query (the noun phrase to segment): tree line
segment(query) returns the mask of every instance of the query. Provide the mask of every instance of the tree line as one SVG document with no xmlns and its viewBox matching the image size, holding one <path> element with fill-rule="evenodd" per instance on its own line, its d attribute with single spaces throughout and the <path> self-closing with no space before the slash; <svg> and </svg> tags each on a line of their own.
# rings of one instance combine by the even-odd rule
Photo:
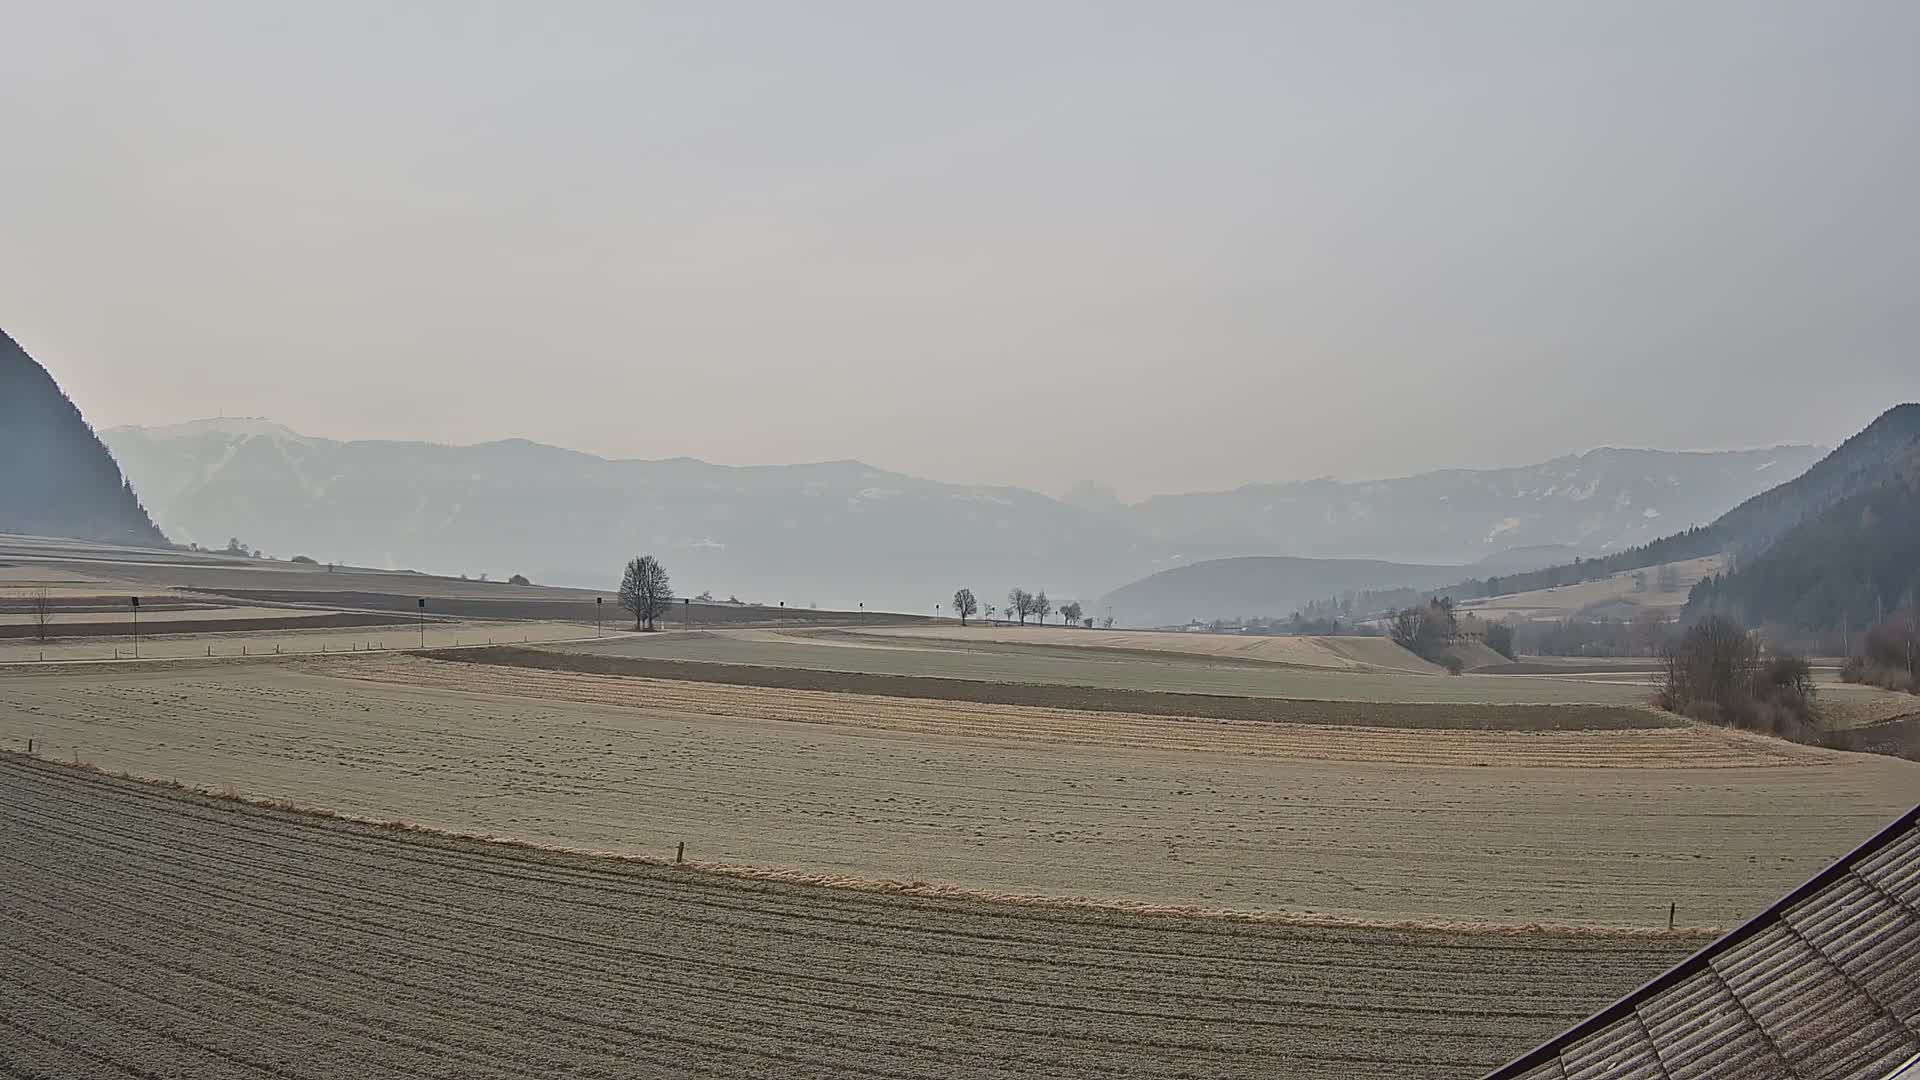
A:
<svg viewBox="0 0 1920 1080">
<path fill-rule="evenodd" d="M 1050 614 L 1058 613 L 1063 625 L 1082 625 L 1087 628 L 1093 627 L 1094 619 L 1085 617 L 1082 605 L 1076 601 L 1060 605 L 1056 608 L 1043 589 L 1035 593 L 1019 587 L 1012 588 L 1008 594 L 1006 607 L 1002 610 L 988 604 L 983 609 L 971 588 L 962 587 L 953 594 L 953 609 L 964 627 L 971 616 L 982 615 L 991 621 L 997 616 L 1018 620 L 1024 626 L 1030 616 L 1043 625 Z"/>
</svg>

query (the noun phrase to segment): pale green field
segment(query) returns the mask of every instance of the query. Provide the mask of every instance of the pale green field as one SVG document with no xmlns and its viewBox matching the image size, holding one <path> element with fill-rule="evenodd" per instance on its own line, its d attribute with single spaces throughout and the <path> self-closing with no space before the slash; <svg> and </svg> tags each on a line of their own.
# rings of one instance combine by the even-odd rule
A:
<svg viewBox="0 0 1920 1080">
<path fill-rule="evenodd" d="M 1115 689 L 1327 700 L 1511 704 L 1641 704 L 1651 695 L 1647 687 L 1545 677 L 1464 675 L 1455 677 L 1292 668 L 1269 663 L 1067 647 L 866 637 L 855 633 L 780 634 L 719 632 L 707 634 L 671 634 L 543 645 L 557 651 L 860 673 Z"/>
</svg>

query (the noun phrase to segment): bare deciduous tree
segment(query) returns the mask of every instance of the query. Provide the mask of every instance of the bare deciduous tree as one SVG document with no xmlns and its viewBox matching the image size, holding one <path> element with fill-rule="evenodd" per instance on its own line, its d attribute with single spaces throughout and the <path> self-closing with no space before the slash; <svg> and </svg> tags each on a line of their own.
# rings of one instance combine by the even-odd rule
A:
<svg viewBox="0 0 1920 1080">
<path fill-rule="evenodd" d="M 1064 624 L 1071 625 L 1079 623 L 1082 618 L 1083 608 L 1077 601 L 1062 605 L 1059 610 Z"/>
<path fill-rule="evenodd" d="M 51 626 L 54 616 L 52 603 L 48 590 L 43 587 L 36 590 L 31 596 L 29 602 L 29 610 L 36 637 L 39 641 L 46 642 L 51 636 Z"/>
<path fill-rule="evenodd" d="M 620 605 L 634 614 L 637 629 L 653 630 L 656 619 L 667 612 L 674 597 L 667 573 L 657 559 L 649 554 L 632 559 L 626 566 L 618 597 Z"/>
<path fill-rule="evenodd" d="M 1044 590 L 1042 590 L 1031 598 L 1031 612 L 1040 623 L 1044 624 L 1047 616 L 1053 612 L 1053 607 Z"/>
<path fill-rule="evenodd" d="M 1009 591 L 1007 613 L 1017 616 L 1019 623 L 1023 626 L 1028 615 L 1032 613 L 1034 597 L 1023 588 L 1015 587 Z"/>
<path fill-rule="evenodd" d="M 1760 662 L 1760 649 L 1746 629 L 1731 618 L 1710 614 L 1694 623 L 1665 653 L 1660 705 L 1678 713 L 1707 704 L 1729 712 L 1747 699 Z"/>
<path fill-rule="evenodd" d="M 1656 582 L 1659 592 L 1669 593 L 1678 591 L 1680 587 L 1678 568 L 1672 562 L 1660 566 L 1656 572 Z"/>
<path fill-rule="evenodd" d="M 975 596 L 969 588 L 961 588 L 953 595 L 953 610 L 959 615 L 963 628 L 968 618 L 978 612 L 979 606 Z"/>
<path fill-rule="evenodd" d="M 1426 609 L 1418 607 L 1409 607 L 1396 612 L 1389 623 L 1389 630 L 1392 640 L 1404 648 L 1417 652 L 1421 646 L 1426 619 Z"/>
</svg>

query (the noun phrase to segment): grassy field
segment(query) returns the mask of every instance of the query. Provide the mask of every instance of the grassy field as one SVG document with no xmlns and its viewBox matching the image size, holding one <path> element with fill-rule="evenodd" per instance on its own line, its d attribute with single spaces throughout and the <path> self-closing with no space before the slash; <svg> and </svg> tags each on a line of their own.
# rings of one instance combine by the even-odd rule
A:
<svg viewBox="0 0 1920 1080">
<path fill-rule="evenodd" d="M 1644 705 L 1542 704 L 1329 700 L 1227 695 L 863 673 L 620 656 L 521 646 L 427 650 L 414 655 L 450 662 L 553 671 L 855 695 L 941 700 L 948 702 L 1142 714 L 1183 719 L 1257 720 L 1369 727 L 1543 731 L 1616 729 L 1681 726 L 1687 721 Z"/>
<path fill-rule="evenodd" d="M 357 814 L 560 846 L 664 857 L 685 841 L 690 859 L 847 883 L 895 880 L 947 883 L 983 896 L 1078 896 L 1155 905 L 1506 923 L 1664 925 L 1668 902 L 1678 902 L 1683 925 L 1727 925 L 1756 910 L 1909 804 L 1920 778 L 1914 763 L 1818 750 L 1699 727 L 1573 732 L 1418 731 L 1325 725 L 1200 721 L 642 680 L 375 656 L 105 669 L 78 681 L 65 674 L 1 676 L 0 743 L 125 771 Z"/>
<path fill-rule="evenodd" d="M 624 1076 L 959 1078 L 1102 1077 L 1472 1077 L 1568 1024 L 1675 960 L 1695 943 L 1676 939 L 1551 937 L 1324 928 L 978 903 L 789 886 L 328 822 L 116 780 L 0 756 L 0 957 L 0 1069 L 17 1076 L 533 1077 Z"/>
<path fill-rule="evenodd" d="M 1666 590 L 1658 588 L 1660 569 L 1652 566 L 1642 571 L 1622 571 L 1596 581 L 1509 594 L 1491 598 L 1463 601 L 1460 609 L 1497 621 L 1504 618 L 1527 619 L 1555 619 L 1586 615 L 1603 615 L 1610 618 L 1630 618 L 1638 612 L 1656 612 L 1671 618 L 1685 604 L 1691 588 L 1703 578 L 1724 570 L 1725 557 L 1716 555 L 1671 563 L 1677 587 Z M 1642 576 L 1643 588 L 1635 590 L 1635 574 Z"/>
<path fill-rule="evenodd" d="M 644 657 L 824 671 L 1173 692 L 1354 701 L 1490 703 L 1643 703 L 1651 696 L 1645 688 L 1551 678 L 1423 675 L 1389 671 L 1317 669 L 1235 658 L 1043 644 L 905 638 L 872 634 L 824 632 L 801 634 L 720 631 L 709 633 L 650 635 L 579 641 L 557 647 L 564 651 L 620 657 Z"/>
</svg>

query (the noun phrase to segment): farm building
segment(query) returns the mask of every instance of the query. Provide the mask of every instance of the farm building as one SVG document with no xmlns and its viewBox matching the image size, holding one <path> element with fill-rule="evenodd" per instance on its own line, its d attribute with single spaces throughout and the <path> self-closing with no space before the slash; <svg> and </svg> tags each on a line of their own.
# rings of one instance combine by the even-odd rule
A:
<svg viewBox="0 0 1920 1080">
<path fill-rule="evenodd" d="M 1574 1080 L 1587 1077 L 1626 1080 L 1682 1080 L 1688 1078 L 1879 1080 L 1920 1080 L 1920 807 L 1916 807 L 1848 855 L 1742 926 L 1593 1017 L 1490 1075 L 1487 1080 Z"/>
</svg>

